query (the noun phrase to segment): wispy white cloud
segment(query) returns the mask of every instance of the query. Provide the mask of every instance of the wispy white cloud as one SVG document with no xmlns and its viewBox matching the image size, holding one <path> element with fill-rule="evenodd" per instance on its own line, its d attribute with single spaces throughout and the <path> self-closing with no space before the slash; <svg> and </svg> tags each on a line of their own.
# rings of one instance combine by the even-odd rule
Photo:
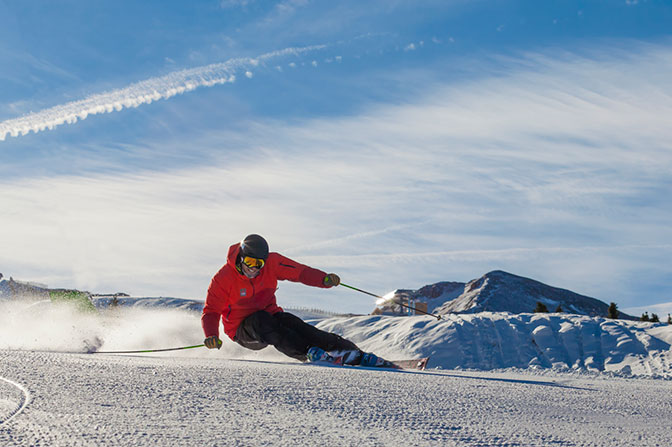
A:
<svg viewBox="0 0 672 447">
<path fill-rule="evenodd" d="M 394 225 L 370 231 L 356 233 L 345 236 L 332 239 L 323 240 L 319 242 L 313 242 L 309 244 L 289 248 L 283 252 L 290 254 L 298 253 L 301 254 L 312 251 L 331 247 L 340 246 L 358 239 L 366 239 L 386 233 L 414 227 L 427 222 L 421 220 L 417 221 L 414 220 L 414 222 L 409 224 L 402 224 Z M 355 260 L 360 261 L 361 257 L 357 255 L 351 256 L 343 256 L 340 258 L 347 258 L 346 262 Z M 377 259 L 377 255 L 374 255 Z"/>
<path fill-rule="evenodd" d="M 285 13 L 286 14 L 295 12 L 299 8 L 304 7 L 310 4 L 310 0 L 285 0 L 280 2 L 276 6 L 276 10 L 281 13 Z"/>
<path fill-rule="evenodd" d="M 247 69 L 276 58 L 301 54 L 325 48 L 324 44 L 297 48 L 289 48 L 264 54 L 254 58 L 238 58 L 220 63 L 172 72 L 167 75 L 138 82 L 121 89 L 93 95 L 87 98 L 52 107 L 38 112 L 0 122 L 0 142 L 8 136 L 17 137 L 33 132 L 49 130 L 64 124 L 73 124 L 92 115 L 115 112 L 127 108 L 133 108 L 194 90 L 200 87 L 210 87 L 235 81 L 237 72 L 244 69 L 246 77 L 251 77 L 252 72 Z"/>
<path fill-rule="evenodd" d="M 354 116 L 306 121 L 296 125 L 285 122 L 256 122 L 238 136 L 215 129 L 197 141 L 157 141 L 156 146 L 185 145 L 201 148 L 208 156 L 209 166 L 133 175 L 25 180 L 0 184 L 4 237 L 0 265 L 19 265 L 24 272 L 47 266 L 55 275 L 29 278 L 45 282 L 73 280 L 76 286 L 93 289 L 123 288 L 132 292 L 202 296 L 210 276 L 222 263 L 227 246 L 251 231 L 267 235 L 274 250 L 290 252 L 297 260 L 340 273 L 347 282 L 379 293 L 445 280 L 469 280 L 497 267 L 626 306 L 635 302 L 640 291 L 652 300 L 661 301 L 635 279 L 642 270 L 663 278 L 671 250 L 669 180 L 672 169 L 672 128 L 668 125 L 672 110 L 672 49 L 664 46 L 639 46 L 631 50 L 604 49 L 615 56 L 533 55 L 498 62 L 495 69 L 478 65 L 471 80 L 455 84 L 436 83 L 412 104 L 374 104 Z M 282 285 L 291 303 L 362 311 L 371 304 L 338 289 L 317 297 L 314 291 Z M 225 145 L 240 146 L 235 159 L 220 153 Z"/>
<path fill-rule="evenodd" d="M 247 7 L 250 3 L 251 4 L 255 2 L 255 0 L 221 0 L 220 2 L 220 6 L 222 9 L 243 8 Z"/>
</svg>

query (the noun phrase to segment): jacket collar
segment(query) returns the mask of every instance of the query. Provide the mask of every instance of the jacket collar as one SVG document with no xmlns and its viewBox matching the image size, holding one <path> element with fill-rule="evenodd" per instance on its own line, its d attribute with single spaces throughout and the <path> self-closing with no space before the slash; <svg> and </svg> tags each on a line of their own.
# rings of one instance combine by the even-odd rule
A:
<svg viewBox="0 0 672 447">
<path fill-rule="evenodd" d="M 227 264 L 231 266 L 238 274 L 245 277 L 245 276 L 237 263 L 238 258 L 240 250 L 240 243 L 236 243 L 230 247 L 228 252 L 227 259 Z"/>
</svg>

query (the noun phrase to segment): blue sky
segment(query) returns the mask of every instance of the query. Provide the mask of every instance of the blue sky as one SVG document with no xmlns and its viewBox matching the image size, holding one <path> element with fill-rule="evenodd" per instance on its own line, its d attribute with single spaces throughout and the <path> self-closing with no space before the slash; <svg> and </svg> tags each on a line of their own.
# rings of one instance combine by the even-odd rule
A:
<svg viewBox="0 0 672 447">
<path fill-rule="evenodd" d="M 272 249 L 319 268 L 341 274 L 344 282 L 379 294 L 445 280 L 467 281 L 497 268 L 619 304 L 620 308 L 653 309 L 662 315 L 672 311 L 671 241 L 672 131 L 672 3 L 659 1 L 399 1 L 361 2 L 224 0 L 192 2 L 0 1 L 0 207 L 2 214 L 0 269 L 5 275 L 93 291 L 202 298 L 212 276 L 224 262 L 227 246 L 253 231 L 267 236 Z M 343 288 L 324 291 L 283 283 L 278 293 L 281 304 L 353 312 L 370 312 L 374 301 Z"/>
</svg>

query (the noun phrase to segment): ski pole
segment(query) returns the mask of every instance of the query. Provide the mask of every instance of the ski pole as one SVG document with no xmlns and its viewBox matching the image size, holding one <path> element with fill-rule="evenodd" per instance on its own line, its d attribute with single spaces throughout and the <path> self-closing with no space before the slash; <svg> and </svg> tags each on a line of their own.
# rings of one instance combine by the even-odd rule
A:
<svg viewBox="0 0 672 447">
<path fill-rule="evenodd" d="M 422 314 L 428 315 L 437 318 L 437 320 L 442 320 L 441 315 L 438 315 L 426 312 L 411 306 L 406 305 L 400 302 L 394 302 L 401 306 Z M 381 299 L 386 300 L 386 298 L 363 290 L 343 283 L 341 281 L 340 285 L 365 294 Z"/>
<path fill-rule="evenodd" d="M 157 349 L 142 350 L 120 351 L 94 351 L 90 353 L 97 354 L 121 354 L 142 353 L 163 352 L 170 351 L 183 350 L 197 348 L 206 346 L 203 344 L 198 345 L 171 348 Z"/>
</svg>

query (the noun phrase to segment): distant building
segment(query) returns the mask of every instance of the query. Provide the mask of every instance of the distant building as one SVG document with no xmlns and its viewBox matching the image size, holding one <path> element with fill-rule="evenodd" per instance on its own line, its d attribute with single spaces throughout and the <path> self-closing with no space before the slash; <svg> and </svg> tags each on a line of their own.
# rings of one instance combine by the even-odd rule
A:
<svg viewBox="0 0 672 447">
<path fill-rule="evenodd" d="M 389 299 L 379 304 L 371 314 L 378 315 L 390 315 L 397 316 L 422 315 L 428 313 L 428 303 L 415 297 L 414 297 L 403 290 L 396 290 Z"/>
<path fill-rule="evenodd" d="M 428 310 L 428 306 L 427 302 L 415 301 L 413 307 L 417 310 L 413 313 L 416 315 L 424 314 L 429 313 Z"/>
</svg>

